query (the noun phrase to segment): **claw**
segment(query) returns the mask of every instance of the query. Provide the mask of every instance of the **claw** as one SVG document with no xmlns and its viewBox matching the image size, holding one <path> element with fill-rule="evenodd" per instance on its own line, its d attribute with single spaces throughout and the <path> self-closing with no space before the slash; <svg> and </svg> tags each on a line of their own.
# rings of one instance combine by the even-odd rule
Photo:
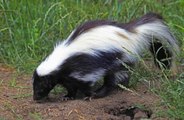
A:
<svg viewBox="0 0 184 120">
<path fill-rule="evenodd" d="M 84 100 L 87 101 L 92 101 L 93 96 L 89 96 L 91 97 L 85 97 Z"/>
<path fill-rule="evenodd" d="M 86 95 L 87 96 L 83 99 L 86 101 L 92 101 L 92 99 L 96 98 L 96 92 L 91 92 L 90 94 Z"/>
<path fill-rule="evenodd" d="M 63 96 L 61 99 L 61 101 L 66 101 L 75 99 L 73 97 Z"/>
</svg>

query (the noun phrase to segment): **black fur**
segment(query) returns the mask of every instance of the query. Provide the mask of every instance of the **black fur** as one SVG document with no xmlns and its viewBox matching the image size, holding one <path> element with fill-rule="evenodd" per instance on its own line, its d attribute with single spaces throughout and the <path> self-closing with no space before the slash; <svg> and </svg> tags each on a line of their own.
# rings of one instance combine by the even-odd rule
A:
<svg viewBox="0 0 184 120">
<path fill-rule="evenodd" d="M 56 84 L 60 84 L 64 86 L 67 90 L 68 92 L 69 93 L 65 96 L 71 98 L 75 98 L 78 90 L 82 92 L 86 96 L 93 96 L 96 94 L 97 97 L 101 97 L 106 95 L 112 90 L 115 85 L 114 81 L 114 74 L 123 68 L 121 62 L 118 60 L 122 57 L 122 53 L 118 52 L 115 50 L 116 51 L 110 53 L 109 51 L 108 53 L 101 51 L 96 51 L 96 56 L 91 55 L 89 54 L 79 53 L 70 57 L 60 66 L 60 70 L 54 72 L 47 76 L 41 77 L 38 76 L 36 72 L 35 72 L 33 76 L 34 80 L 33 84 L 34 96 L 34 100 L 38 100 L 47 96 L 50 91 Z M 89 74 L 95 72 L 99 69 L 104 69 L 107 71 L 101 76 L 104 77 L 104 85 L 95 92 L 99 92 L 97 94 L 90 90 L 92 89 L 91 86 L 92 82 L 86 82 L 84 81 L 70 76 L 71 73 L 78 72 L 82 75 Z"/>
<path fill-rule="evenodd" d="M 84 82 L 68 76 L 68 77 L 61 78 L 63 79 L 60 81 L 61 86 L 62 84 L 64 88 L 65 87 L 68 93 L 64 96 L 70 99 L 71 97 L 71 99 L 75 99 L 76 95 L 78 90 L 82 92 L 85 96 L 92 96 L 93 94 L 93 92 L 91 90 L 91 84 L 93 83 L 89 82 Z"/>
<path fill-rule="evenodd" d="M 36 100 L 40 100 L 46 97 L 48 97 L 49 92 L 58 84 L 64 85 L 62 86 L 65 87 L 68 92 L 66 96 L 65 94 L 65 97 L 74 99 L 76 96 L 77 91 L 79 90 L 87 96 L 92 96 L 91 86 L 90 88 L 91 83 L 90 82 L 86 82 L 80 81 L 70 77 L 66 76 L 59 75 L 59 72 L 54 78 L 53 76 L 52 78 L 53 74 L 51 74 L 45 77 L 38 77 L 38 76 L 35 70 L 34 76 L 33 87 L 33 99 Z M 57 76 L 59 77 L 56 78 L 56 76 Z"/>
<path fill-rule="evenodd" d="M 101 88 L 97 89 L 95 93 L 96 93 L 95 96 L 96 97 L 98 98 L 101 97 L 107 96 L 113 89 L 117 87 L 117 84 L 115 82 L 115 76 L 114 72 L 110 71 L 112 72 L 110 72 L 104 76 L 104 82 L 102 86 L 103 87 L 99 87 Z"/>
<path fill-rule="evenodd" d="M 38 75 L 36 71 L 34 71 L 33 78 L 33 99 L 35 100 L 39 100 L 48 96 L 49 93 L 54 87 L 58 82 L 58 77 L 53 74 L 41 77 L 39 76 Z"/>
<path fill-rule="evenodd" d="M 115 51 L 110 52 L 96 51 L 96 56 L 88 54 L 80 53 L 77 54 L 70 57 L 60 66 L 62 70 L 63 73 L 67 73 L 69 74 L 73 72 L 81 72 L 81 74 L 84 74 L 93 73 L 91 72 L 95 71 L 100 68 L 101 69 L 111 70 L 116 67 L 117 64 L 119 64 L 118 59 L 120 59 L 122 57 L 122 53 L 119 51 L 120 52 Z"/>
</svg>

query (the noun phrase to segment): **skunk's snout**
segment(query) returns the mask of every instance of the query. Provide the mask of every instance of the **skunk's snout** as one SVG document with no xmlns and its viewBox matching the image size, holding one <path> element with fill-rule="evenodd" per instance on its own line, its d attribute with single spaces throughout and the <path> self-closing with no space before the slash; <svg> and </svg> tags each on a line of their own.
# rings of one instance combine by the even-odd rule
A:
<svg viewBox="0 0 184 120">
<path fill-rule="evenodd" d="M 33 100 L 40 100 L 48 98 L 48 95 L 40 96 L 42 95 L 37 94 L 33 94 Z"/>
<path fill-rule="evenodd" d="M 42 99 L 42 97 L 35 95 L 33 95 L 33 100 L 38 100 Z"/>
<path fill-rule="evenodd" d="M 33 100 L 37 102 L 38 103 L 39 103 L 49 100 L 49 97 L 47 96 L 43 97 L 35 95 L 33 95 Z"/>
</svg>

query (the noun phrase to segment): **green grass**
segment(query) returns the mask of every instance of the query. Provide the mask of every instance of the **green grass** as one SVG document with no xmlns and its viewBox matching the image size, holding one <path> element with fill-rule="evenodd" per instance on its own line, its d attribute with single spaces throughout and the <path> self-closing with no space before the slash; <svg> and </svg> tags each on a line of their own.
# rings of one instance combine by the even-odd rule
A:
<svg viewBox="0 0 184 120">
<path fill-rule="evenodd" d="M 159 90 L 159 94 L 161 97 L 163 101 L 163 104 L 167 106 L 168 109 L 166 110 L 167 114 L 170 118 L 177 119 L 184 119 L 184 111 L 183 113 L 184 105 L 183 103 L 184 99 L 184 78 L 178 78 L 178 79 L 173 81 L 169 80 L 165 82 L 163 82 L 162 88 L 163 89 Z"/>
<path fill-rule="evenodd" d="M 39 0 L 14 0 L 10 1 L 6 0 L 1 0 L 0 3 L 0 62 L 14 66 L 18 71 L 30 74 L 44 57 L 45 57 L 52 51 L 53 47 L 57 41 L 65 39 L 76 26 L 83 22 L 88 20 L 101 19 L 107 19 L 116 20 L 122 22 L 127 22 L 140 16 L 150 11 L 156 12 L 161 14 L 165 19 L 165 20 L 178 40 L 181 48 L 181 52 L 179 58 L 179 60 L 183 61 L 184 55 L 184 46 L 181 44 L 184 43 L 184 0 L 140 0 L 70 0 L 51 0 L 47 1 Z M 144 68 L 140 68 L 133 71 L 132 85 L 136 84 L 138 80 L 148 82 L 153 79 L 159 79 L 164 86 L 159 89 L 155 90 L 158 95 L 162 98 L 163 104 L 169 109 L 164 113 L 172 119 L 184 119 L 184 115 L 182 111 L 184 110 L 184 91 L 183 93 L 184 87 L 184 73 L 180 73 L 175 81 L 166 77 L 162 74 L 157 75 L 157 72 L 150 71 Z M 11 81 L 10 86 L 16 86 L 16 81 Z"/>
<path fill-rule="evenodd" d="M 17 85 L 17 81 L 14 77 L 14 79 L 10 80 L 9 85 L 9 87 L 16 87 Z"/>
<path fill-rule="evenodd" d="M 37 120 L 42 120 L 41 114 L 39 113 L 33 112 L 35 113 L 29 113 L 29 116 L 32 118 L 30 119 Z"/>
<path fill-rule="evenodd" d="M 0 116 L 0 120 L 6 120 L 6 119 Z"/>
<path fill-rule="evenodd" d="M 22 120 L 22 116 L 17 114 L 14 107 L 11 103 L 7 102 L 5 102 L 3 106 L 4 108 L 12 113 L 15 119 L 16 120 Z"/>
<path fill-rule="evenodd" d="M 137 87 L 137 83 L 139 82 L 142 84 L 146 84 L 150 91 L 151 91 L 155 94 L 161 98 L 161 103 L 155 106 L 161 107 L 160 106 L 164 107 L 164 109 L 158 109 L 157 113 L 157 117 L 158 116 L 169 118 L 174 120 L 175 119 L 184 119 L 184 111 L 183 113 L 184 105 L 184 72 L 179 73 L 176 77 L 175 75 L 176 79 L 169 75 L 171 71 L 159 70 L 160 71 L 152 69 L 149 65 L 149 68 L 143 61 L 139 63 L 133 71 L 132 69 L 132 73 L 130 81 L 130 89 L 120 85 L 121 88 L 126 90 L 134 94 L 139 96 L 139 95 L 134 89 L 134 87 Z"/>
</svg>

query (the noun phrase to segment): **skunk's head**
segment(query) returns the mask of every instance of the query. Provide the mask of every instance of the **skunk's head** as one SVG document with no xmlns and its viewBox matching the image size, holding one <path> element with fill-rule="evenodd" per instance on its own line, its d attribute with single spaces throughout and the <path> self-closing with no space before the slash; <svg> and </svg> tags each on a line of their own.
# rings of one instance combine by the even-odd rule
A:
<svg viewBox="0 0 184 120">
<path fill-rule="evenodd" d="M 39 76 L 36 70 L 35 69 L 33 76 L 33 99 L 37 101 L 42 100 L 48 97 L 49 92 L 52 90 L 57 83 L 57 80 L 55 76 L 53 75 L 51 75 Z"/>
</svg>

